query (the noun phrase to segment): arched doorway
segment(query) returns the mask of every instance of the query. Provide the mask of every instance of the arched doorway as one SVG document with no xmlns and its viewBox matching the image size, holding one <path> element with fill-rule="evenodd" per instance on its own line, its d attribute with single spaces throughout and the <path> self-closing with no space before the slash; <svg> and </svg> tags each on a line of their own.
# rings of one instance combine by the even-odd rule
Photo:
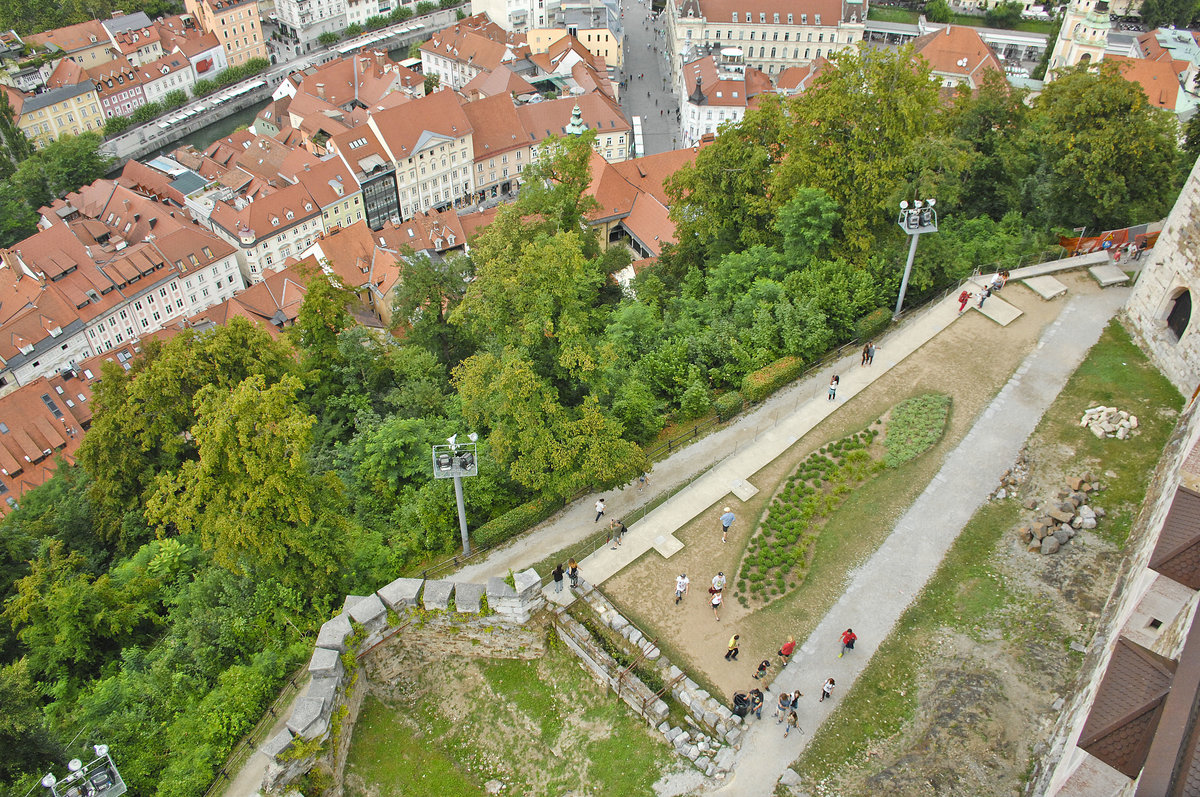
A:
<svg viewBox="0 0 1200 797">
<path fill-rule="evenodd" d="M 1168 329 L 1176 342 L 1181 338 L 1188 326 L 1192 307 L 1192 302 L 1189 290 L 1184 289 L 1174 299 L 1166 321 Z"/>
</svg>

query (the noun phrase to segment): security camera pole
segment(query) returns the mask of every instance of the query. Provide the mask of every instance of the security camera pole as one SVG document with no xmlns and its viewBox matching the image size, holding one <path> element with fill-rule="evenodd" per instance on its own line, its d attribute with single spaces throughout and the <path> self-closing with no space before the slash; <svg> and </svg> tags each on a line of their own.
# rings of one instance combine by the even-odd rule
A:
<svg viewBox="0 0 1200 797">
<path fill-rule="evenodd" d="M 893 320 L 898 319 L 902 308 L 920 234 L 927 232 L 937 232 L 937 215 L 933 208 L 936 202 L 933 198 L 925 201 L 915 199 L 911 208 L 907 201 L 900 201 L 900 211 L 897 221 L 898 226 L 911 236 L 911 243 L 894 314 Z"/>
<path fill-rule="evenodd" d="M 478 470 L 476 442 L 478 438 L 477 434 L 471 432 L 468 436 L 470 443 L 460 444 L 456 442 L 457 435 L 450 436 L 446 445 L 436 445 L 432 447 L 433 475 L 437 479 L 453 478 L 454 482 L 459 522 L 464 552 L 464 556 L 469 556 L 471 552 L 466 521 L 462 482 L 463 477 L 478 476 Z"/>
</svg>

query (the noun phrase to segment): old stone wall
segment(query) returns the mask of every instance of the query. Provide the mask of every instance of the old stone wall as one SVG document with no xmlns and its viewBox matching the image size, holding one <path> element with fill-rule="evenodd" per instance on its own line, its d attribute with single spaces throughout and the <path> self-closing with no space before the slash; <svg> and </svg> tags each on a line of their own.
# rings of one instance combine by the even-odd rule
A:
<svg viewBox="0 0 1200 797">
<path fill-rule="evenodd" d="M 321 627 L 309 666 L 309 681 L 294 702 L 285 728 L 259 748 L 270 759 L 262 786 L 266 793 L 281 793 L 317 765 L 328 767 L 336 776 L 335 796 L 341 794 L 340 779 L 355 722 L 370 672 L 394 677 L 406 645 L 418 645 L 425 654 L 435 649 L 439 655 L 537 656 L 542 643 L 535 632 L 517 630 L 545 605 L 538 574 L 531 569 L 515 575 L 513 586 L 495 577 L 486 586 L 445 580 L 397 579 L 369 596 L 347 596 L 341 612 Z"/>
<path fill-rule="evenodd" d="M 1191 396 L 1200 384 L 1200 306 L 1200 162 L 1198 160 L 1169 216 L 1154 248 L 1143 256 L 1144 265 L 1126 308 L 1127 319 L 1140 337 L 1144 349 L 1159 368 L 1185 396 Z M 1192 319 L 1180 338 L 1167 327 L 1167 318 L 1178 294 L 1185 289 L 1191 293 Z"/>
</svg>

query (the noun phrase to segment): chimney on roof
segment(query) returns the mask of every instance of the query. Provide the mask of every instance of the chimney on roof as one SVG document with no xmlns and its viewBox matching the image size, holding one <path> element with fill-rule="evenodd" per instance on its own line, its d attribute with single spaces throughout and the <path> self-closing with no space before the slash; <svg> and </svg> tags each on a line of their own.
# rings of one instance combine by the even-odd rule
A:
<svg viewBox="0 0 1200 797">
<path fill-rule="evenodd" d="M 316 84 L 317 93 L 318 97 L 324 100 L 326 98 L 325 87 L 323 83 Z"/>
</svg>

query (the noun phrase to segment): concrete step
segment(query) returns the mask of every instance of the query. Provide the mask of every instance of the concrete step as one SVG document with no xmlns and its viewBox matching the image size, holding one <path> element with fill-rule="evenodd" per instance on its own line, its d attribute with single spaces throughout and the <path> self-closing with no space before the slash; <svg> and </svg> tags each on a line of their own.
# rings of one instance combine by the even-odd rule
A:
<svg viewBox="0 0 1200 797">
<path fill-rule="evenodd" d="M 1067 286 L 1052 276 L 1046 275 L 1022 279 L 1021 282 L 1044 299 L 1049 300 L 1053 299 L 1067 292 Z"/>
<path fill-rule="evenodd" d="M 1006 326 L 1023 314 L 1021 310 L 1001 299 L 997 295 L 993 295 L 985 301 L 983 308 L 978 307 L 978 299 L 974 300 L 969 306 L 1002 326 Z"/>
</svg>

